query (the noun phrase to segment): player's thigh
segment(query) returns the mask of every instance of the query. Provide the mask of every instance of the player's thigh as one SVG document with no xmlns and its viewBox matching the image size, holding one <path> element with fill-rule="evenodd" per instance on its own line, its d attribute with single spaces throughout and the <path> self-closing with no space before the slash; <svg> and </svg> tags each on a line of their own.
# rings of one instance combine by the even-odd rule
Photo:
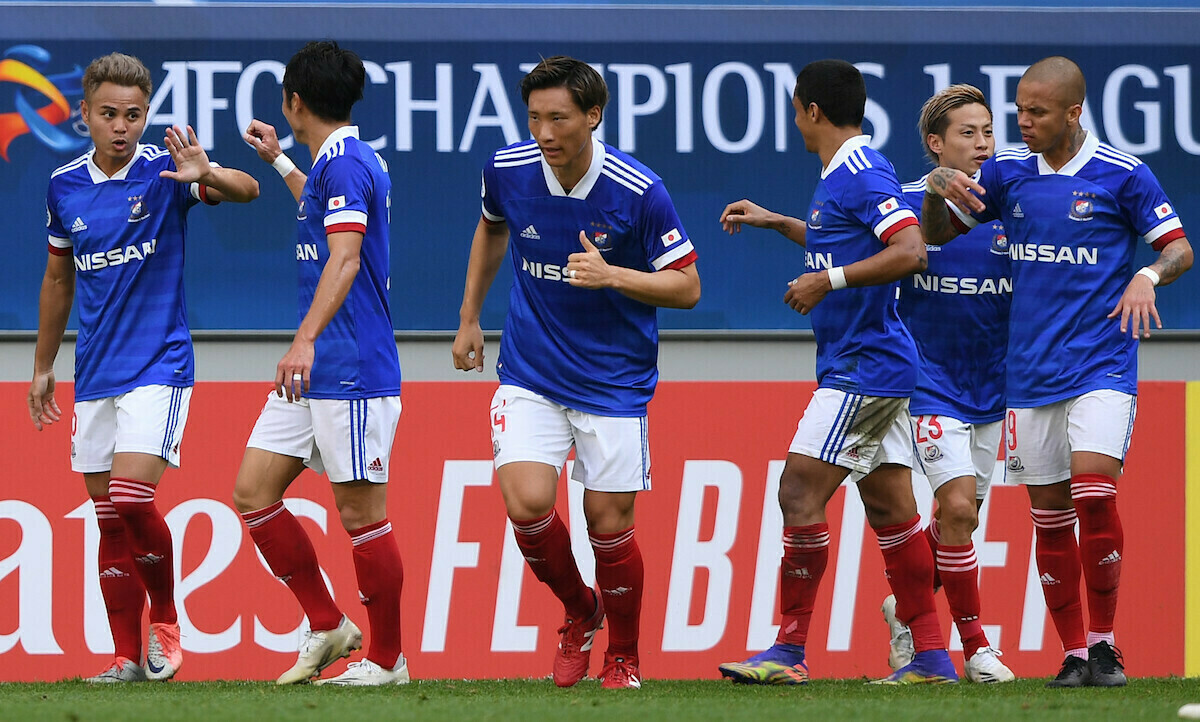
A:
<svg viewBox="0 0 1200 722">
<path fill-rule="evenodd" d="M 567 415 L 575 441 L 576 459 L 571 478 L 583 484 L 587 491 L 618 493 L 646 491 L 651 488 L 651 467 L 646 416 L 620 417 L 603 416 L 575 410 L 568 410 Z"/>
<path fill-rule="evenodd" d="M 788 453 L 803 455 L 865 475 L 882 463 L 904 463 L 911 466 L 912 444 L 907 411 L 908 398 L 871 397 L 833 389 L 819 388 L 814 393 L 799 422 Z M 884 439 L 896 431 L 899 422 L 907 429 L 907 448 L 899 448 L 893 443 L 884 449 Z"/>
<path fill-rule="evenodd" d="M 402 407 L 398 395 L 363 399 L 309 399 L 315 445 L 329 480 L 334 483 L 366 481 L 376 484 L 386 484 L 389 478 L 390 456 Z"/>
<path fill-rule="evenodd" d="M 259 448 L 248 446 L 245 450 L 236 478 L 233 496 L 234 504 L 240 514 L 265 508 L 281 500 L 288 487 L 305 468 L 304 461 L 294 456 L 285 455 Z"/>
<path fill-rule="evenodd" d="M 1128 450 L 1136 415 L 1136 396 L 1112 390 L 1096 390 L 1071 400 L 1067 406 L 1067 424 L 1072 456 L 1072 475 L 1079 473 L 1102 473 L 1115 477 L 1119 474 Z M 1088 455 L 1101 455 L 1100 459 L 1089 459 Z"/>
<path fill-rule="evenodd" d="M 75 402 L 72 421 L 71 454 L 71 466 L 73 471 L 83 473 L 86 480 L 93 475 L 102 473 L 106 475 L 110 471 L 116 442 L 116 396 Z M 88 482 L 89 492 L 99 488 L 100 481 Z M 103 494 L 107 494 L 107 475 L 104 480 Z"/>
<path fill-rule="evenodd" d="M 178 467 L 180 462 L 180 450 L 189 410 L 192 388 L 151 385 L 136 388 L 116 397 L 116 435 L 114 453 L 119 454 L 136 454 L 156 456 L 163 459 L 172 467 Z"/>
<path fill-rule="evenodd" d="M 235 500 L 246 501 L 273 497 L 276 492 L 281 496 L 284 489 L 306 466 L 319 473 L 325 471 L 316 447 L 309 399 L 301 398 L 291 403 L 271 390 L 250 435 L 235 489 Z"/>
<path fill-rule="evenodd" d="M 972 425 L 947 415 L 920 415 L 911 417 L 913 428 L 917 462 L 936 495 L 941 487 L 952 480 L 964 477 L 974 477 L 976 472 L 972 451 Z"/>
<path fill-rule="evenodd" d="M 971 455 L 976 483 L 975 496 L 976 500 L 980 502 L 986 497 L 993 481 L 998 464 L 998 457 L 1004 424 L 1002 420 L 989 423 L 971 425 Z"/>
<path fill-rule="evenodd" d="M 574 437 L 565 407 L 531 391 L 511 385 L 500 385 L 494 394 L 489 415 L 495 465 L 499 484 L 510 517 L 519 520 L 527 520 L 545 515 L 554 507 L 561 470 L 574 443 Z"/>
<path fill-rule="evenodd" d="M 1007 480 L 1017 484 L 1041 486 L 1050 485 L 1069 479 L 1071 450 L 1067 430 L 1067 401 L 1061 401 L 1049 405 L 1032 408 L 1011 408 L 1006 411 L 1005 428 L 1006 472 Z"/>
</svg>

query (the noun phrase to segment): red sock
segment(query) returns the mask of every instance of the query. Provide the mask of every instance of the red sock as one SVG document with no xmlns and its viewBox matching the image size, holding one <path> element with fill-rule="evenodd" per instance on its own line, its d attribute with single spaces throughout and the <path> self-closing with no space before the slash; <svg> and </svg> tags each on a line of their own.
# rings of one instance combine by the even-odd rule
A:
<svg viewBox="0 0 1200 722">
<path fill-rule="evenodd" d="M 634 534 L 634 526 L 623 531 L 610 534 L 594 533 L 589 535 L 596 561 L 596 579 L 601 591 L 606 616 L 609 623 L 609 641 L 608 654 L 613 655 L 637 658 L 641 607 L 644 579 L 643 559 Z"/>
<path fill-rule="evenodd" d="M 93 497 L 100 534 L 98 560 L 99 583 L 106 609 L 114 644 L 115 656 L 121 656 L 140 664 L 142 652 L 141 620 L 146 596 L 146 590 L 137 573 L 126 535 L 125 527 L 108 496 Z"/>
<path fill-rule="evenodd" d="M 780 571 L 780 628 L 775 643 L 799 646 L 805 645 L 818 589 L 829 559 L 829 528 L 826 522 L 802 526 L 788 526 L 783 529 L 783 552 Z"/>
<path fill-rule="evenodd" d="M 929 525 L 925 528 L 924 532 L 926 540 L 929 545 L 932 556 L 936 559 L 940 541 L 940 530 L 936 519 L 931 519 Z M 939 571 L 940 571 L 935 563 L 933 579 L 933 587 L 935 590 L 942 586 L 942 582 Z"/>
<path fill-rule="evenodd" d="M 321 631 L 334 629 L 341 623 L 342 613 L 333 600 L 321 575 L 315 551 L 307 534 L 296 519 L 280 501 L 263 509 L 244 513 L 242 517 L 253 540 L 275 576 L 289 587 L 308 617 L 311 629 Z"/>
<path fill-rule="evenodd" d="M 109 488 L 109 497 L 117 513 L 123 522 L 137 572 L 150 598 L 150 622 L 156 623 L 176 624 L 177 617 L 173 596 L 174 575 L 172 542 L 168 526 L 154 503 L 155 485 L 131 479 L 111 477 Z"/>
<path fill-rule="evenodd" d="M 546 516 L 529 520 L 511 520 L 515 539 L 533 573 L 539 580 L 548 585 L 557 598 L 563 603 L 568 617 L 584 621 L 594 613 L 596 601 L 590 589 L 584 584 L 573 556 L 569 531 L 553 509 Z"/>
<path fill-rule="evenodd" d="M 370 629 L 370 645 L 366 657 L 385 669 L 394 669 L 401 651 L 400 599 L 403 582 L 403 567 L 400 552 L 389 521 L 385 520 L 349 532 L 353 546 L 353 557 L 362 603 L 366 607 Z"/>
<path fill-rule="evenodd" d="M 1083 574 L 1087 591 L 1090 632 L 1103 634 L 1112 633 L 1116 608 L 1122 563 L 1123 543 L 1123 529 L 1117 510 L 1115 480 L 1105 475 L 1095 474 L 1082 474 L 1072 478 L 1071 491 L 1080 526 L 1079 549 Z"/>
<path fill-rule="evenodd" d="M 980 619 L 980 601 L 977 558 L 972 542 L 965 545 L 939 545 L 936 557 L 936 568 L 940 572 L 952 618 L 958 629 L 962 642 L 964 654 L 969 659 L 978 648 L 990 646 L 982 627 Z"/>
<path fill-rule="evenodd" d="M 933 591 L 933 557 L 922 535 L 919 516 L 908 521 L 874 530 L 884 559 L 888 582 L 897 600 L 896 617 L 908 626 L 912 633 L 915 653 L 946 648 L 936 613 Z"/>
<path fill-rule="evenodd" d="M 1047 607 L 1066 652 L 1086 648 L 1079 588 L 1081 572 L 1080 553 L 1074 532 L 1077 512 L 1073 509 L 1062 510 L 1031 508 L 1036 537 L 1035 556 Z"/>
</svg>

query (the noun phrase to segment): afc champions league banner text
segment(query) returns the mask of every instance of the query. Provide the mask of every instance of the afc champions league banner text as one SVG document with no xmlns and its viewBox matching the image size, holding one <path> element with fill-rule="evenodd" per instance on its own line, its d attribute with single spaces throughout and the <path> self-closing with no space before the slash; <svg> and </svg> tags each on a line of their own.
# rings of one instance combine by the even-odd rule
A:
<svg viewBox="0 0 1200 722">
<path fill-rule="evenodd" d="M 647 677 L 714 678 L 718 663 L 770 646 L 776 634 L 781 518 L 776 498 L 778 480 L 797 417 L 814 389 L 811 383 L 665 382 L 650 407 L 653 489 L 639 501 L 637 530 L 647 566 L 640 663 Z M 390 471 L 389 514 L 404 558 L 403 629 L 405 654 L 418 677 L 540 677 L 549 673 L 561 606 L 530 574 L 509 530 L 493 472 L 487 422 L 492 383 L 408 383 Z M 244 445 L 267 388 L 263 383 L 199 383 L 195 389 L 180 469 L 167 471 L 158 500 L 176 543 L 176 598 L 188 660 L 180 679 L 272 678 L 294 658 L 304 620 L 289 591 L 266 569 L 229 498 Z M 0 415 L 0 432 L 30 464 L 0 500 L 0 680 L 56 679 L 90 672 L 113 652 L 98 586 L 94 512 L 69 464 L 67 428 L 37 434 L 22 414 Z M 1197 569 L 1185 568 L 1185 417 L 1200 418 L 1197 388 L 1177 382 L 1148 382 L 1140 386 L 1139 416 L 1118 501 L 1126 533 L 1127 559 L 1116 633 L 1126 654 L 1150 677 L 1185 674 L 1185 635 L 1160 632 L 1186 627 L 1185 589 L 1195 586 Z M 881 560 L 856 492 L 842 488 L 828 507 L 833 546 L 809 641 L 809 662 L 818 677 L 881 676 L 887 672 L 888 630 L 878 609 L 888 591 Z M 1024 488 L 996 484 L 983 508 L 975 537 L 987 633 L 1020 677 L 1052 675 L 1062 660 L 1032 556 L 1033 531 Z M 312 537 L 335 597 L 354 620 L 364 622 L 352 567 L 346 561 L 350 540 L 340 527 L 327 480 L 306 471 L 288 493 L 287 504 Z M 586 582 L 592 583 L 592 552 L 581 519 L 581 486 L 571 481 L 559 499 Z M 0 408 L 20 409 L 27 385 L 0 383 Z M 929 517 L 931 491 L 921 476 L 913 482 L 922 514 Z M 942 628 L 953 650 L 959 647 L 940 593 Z M 69 408 L 71 385 L 61 384 L 59 403 Z"/>
<path fill-rule="evenodd" d="M 1027 65 L 1048 54 L 1066 54 L 1079 62 L 1089 81 L 1083 124 L 1106 141 L 1149 162 L 1188 227 L 1200 221 L 1200 46 L 1160 44 L 1118 33 L 1108 45 L 865 42 L 840 41 L 860 15 L 848 15 L 848 24 L 832 27 L 823 42 L 623 42 L 616 37 L 549 36 L 543 41 L 455 41 L 455 25 L 429 28 L 430 39 L 399 42 L 336 37 L 364 57 L 368 87 L 352 118 L 389 165 L 393 180 L 391 291 L 394 327 L 399 330 L 455 330 L 470 239 L 479 215 L 479 175 L 490 152 L 528 136 L 518 82 L 538 58 L 563 51 L 590 62 L 602 72 L 612 94 L 598 136 L 645 162 L 663 177 L 700 256 L 705 292 L 696 310 L 659 312 L 663 327 L 724 330 L 808 328 L 808 321 L 780 302 L 788 281 L 804 269 L 797 248 L 765 231 L 728 238 L 720 231 L 716 216 L 726 203 L 746 196 L 772 209 L 803 217 L 820 162 L 805 150 L 793 123 L 791 93 L 796 71 L 813 58 L 838 57 L 857 63 L 869 87 L 865 129 L 906 181 L 930 170 L 915 129 L 920 106 L 931 94 L 951 83 L 969 82 L 983 89 L 994 109 L 997 149 L 1020 145 L 1014 101 L 1017 81 Z M 167 124 L 192 125 L 213 160 L 248 169 L 263 182 L 263 196 L 251 205 L 191 214 L 187 267 L 189 316 L 194 329 L 287 329 L 295 326 L 294 201 L 241 137 L 253 117 L 288 131 L 280 110 L 282 72 L 286 61 L 309 37 L 247 41 L 214 35 L 169 40 L 122 38 L 119 49 L 139 56 L 151 70 L 155 87 L 144 141 L 160 144 Z M 12 271 L 0 303 L 0 329 L 36 329 L 36 299 L 45 261 L 44 194 L 50 172 L 87 148 L 78 113 L 81 67 L 118 46 L 104 37 L 69 40 L 16 38 L 0 28 L 0 197 L 6 198 L 7 258 Z M 1168 329 L 1200 329 L 1200 277 L 1188 276 L 1159 294 L 1158 306 Z M 486 303 L 482 327 L 501 328 L 508 299 L 498 291 Z M 285 134 L 281 144 L 303 168 L 307 153 Z M 971 285 L 924 280 L 968 294 Z M 1151 262 L 1153 252 L 1143 247 L 1133 267 Z M 534 23 L 532 11 L 511 10 Z M 470 21 L 468 10 L 452 17 Z"/>
</svg>

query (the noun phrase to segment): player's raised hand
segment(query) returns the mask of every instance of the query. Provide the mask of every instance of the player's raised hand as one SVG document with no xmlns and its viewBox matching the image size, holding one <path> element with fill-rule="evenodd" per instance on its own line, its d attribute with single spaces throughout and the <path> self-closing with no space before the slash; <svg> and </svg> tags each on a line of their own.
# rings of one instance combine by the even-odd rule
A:
<svg viewBox="0 0 1200 722">
<path fill-rule="evenodd" d="M 53 370 L 42 373 L 35 373 L 27 398 L 27 402 L 32 422 L 37 430 L 41 431 L 45 427 L 61 419 L 61 412 L 54 398 L 55 380 Z"/>
<path fill-rule="evenodd" d="M 572 286 L 584 288 L 598 289 L 607 287 L 611 285 L 612 267 L 607 263 L 599 250 L 587 236 L 585 232 L 580 230 L 579 239 L 584 251 L 575 253 L 569 255 L 565 273 L 568 281 Z"/>
<path fill-rule="evenodd" d="M 772 214 L 746 198 L 727 205 L 722 212 L 719 219 L 724 230 L 731 235 L 740 232 L 742 224 L 763 228 L 768 227 Z"/>
<path fill-rule="evenodd" d="M 175 171 L 164 170 L 160 172 L 160 177 L 187 183 L 200 181 L 209 176 L 212 170 L 208 157 L 190 124 L 184 131 L 175 126 L 168 127 L 164 141 L 166 147 L 170 153 L 176 167 Z"/>
<path fill-rule="evenodd" d="M 478 321 L 471 323 L 461 323 L 453 343 L 452 350 L 453 363 L 456 369 L 467 371 L 474 369 L 481 374 L 484 369 L 484 340 L 482 331 Z"/>
<path fill-rule="evenodd" d="M 257 119 L 253 119 L 247 128 L 243 136 L 244 140 L 255 149 L 261 159 L 268 163 L 273 163 L 283 152 L 274 127 Z"/>
<path fill-rule="evenodd" d="M 971 177 L 959 170 L 947 167 L 939 167 L 930 172 L 926 181 L 926 191 L 942 197 L 953 203 L 960 209 L 967 213 L 982 212 L 986 207 L 980 197 L 986 193 L 985 189 Z"/>
<path fill-rule="evenodd" d="M 828 273 L 823 271 L 809 272 L 789 282 L 789 287 L 784 297 L 784 302 L 792 308 L 803 315 L 807 315 L 825 296 L 831 289 Z"/>
<path fill-rule="evenodd" d="M 1156 295 L 1154 282 L 1145 276 L 1138 274 L 1133 277 L 1115 308 L 1108 314 L 1107 318 L 1120 318 L 1120 331 L 1123 335 L 1128 332 L 1132 338 L 1137 339 L 1141 333 L 1141 338 L 1149 338 L 1151 334 L 1150 318 L 1153 318 L 1157 328 L 1162 329 L 1162 323 L 1155 304 Z"/>
</svg>

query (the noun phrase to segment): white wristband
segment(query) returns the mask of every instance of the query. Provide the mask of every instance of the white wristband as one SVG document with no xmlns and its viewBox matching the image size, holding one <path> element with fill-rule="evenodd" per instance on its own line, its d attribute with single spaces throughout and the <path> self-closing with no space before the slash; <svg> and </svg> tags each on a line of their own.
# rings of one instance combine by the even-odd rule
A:
<svg viewBox="0 0 1200 722">
<path fill-rule="evenodd" d="M 828 272 L 829 280 L 831 284 L 832 290 L 839 290 L 847 287 L 847 283 L 845 277 L 844 267 L 839 266 L 829 269 Z"/>
<path fill-rule="evenodd" d="M 271 165 L 281 176 L 285 178 L 298 167 L 294 163 L 285 153 L 281 153 Z"/>
<path fill-rule="evenodd" d="M 1159 285 L 1161 279 L 1159 274 L 1150 267 L 1143 267 L 1134 275 L 1141 275 L 1149 278 L 1154 286 Z"/>
</svg>

